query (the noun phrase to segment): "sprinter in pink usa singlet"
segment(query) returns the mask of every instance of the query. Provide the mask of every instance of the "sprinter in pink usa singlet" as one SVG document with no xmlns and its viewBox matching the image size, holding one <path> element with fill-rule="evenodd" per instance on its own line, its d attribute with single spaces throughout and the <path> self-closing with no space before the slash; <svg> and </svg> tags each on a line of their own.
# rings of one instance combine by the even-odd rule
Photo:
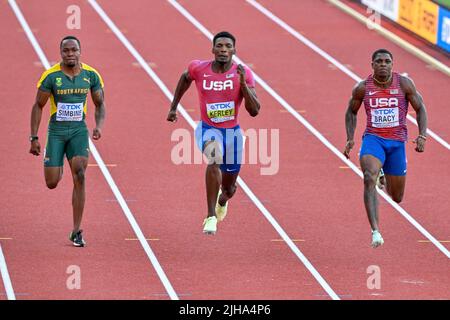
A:
<svg viewBox="0 0 450 320">
<path fill-rule="evenodd" d="M 251 70 L 247 67 L 236 63 L 232 60 L 235 53 L 236 38 L 228 32 L 224 31 L 214 35 L 212 52 L 215 60 L 209 61 L 192 60 L 179 80 L 169 112 L 167 120 L 173 122 L 177 120 L 177 107 L 183 95 L 194 80 L 198 92 L 201 115 L 201 119 L 195 131 L 195 139 L 198 147 L 207 157 L 209 162 L 206 171 L 207 215 L 203 223 L 203 234 L 215 234 L 217 230 L 217 223 L 225 218 L 228 208 L 228 203 L 235 193 L 236 189 L 236 182 L 241 166 L 243 142 L 243 138 L 238 121 L 241 103 L 244 101 L 245 110 L 253 117 L 259 113 L 260 105 L 255 90 L 255 82 Z"/>
<path fill-rule="evenodd" d="M 392 74 L 392 82 L 390 86 L 384 89 L 377 86 L 372 74 L 365 80 L 365 90 L 364 105 L 367 117 L 367 125 L 365 134 L 372 134 L 382 138 L 405 142 L 407 139 L 407 130 L 406 119 L 408 111 L 408 102 L 405 93 L 401 87 L 400 82 L 400 75 L 394 71 Z"/>
<path fill-rule="evenodd" d="M 188 70 L 190 78 L 195 81 L 199 98 L 199 102 L 201 114 L 201 121 L 210 126 L 218 128 L 232 128 L 238 126 L 238 116 L 240 107 L 243 97 L 239 81 L 238 66 L 235 62 L 232 62 L 231 68 L 227 71 L 223 73 L 217 73 L 212 70 L 212 65 L 214 61 L 203 61 L 195 60 L 189 63 Z M 252 72 L 249 68 L 244 66 L 246 78 L 245 80 L 248 87 L 252 88 L 256 87 Z"/>
</svg>

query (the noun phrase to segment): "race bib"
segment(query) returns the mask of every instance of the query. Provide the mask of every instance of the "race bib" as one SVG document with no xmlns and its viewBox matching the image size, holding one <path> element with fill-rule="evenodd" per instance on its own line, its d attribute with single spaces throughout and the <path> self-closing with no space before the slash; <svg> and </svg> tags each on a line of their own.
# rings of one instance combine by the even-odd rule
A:
<svg viewBox="0 0 450 320">
<path fill-rule="evenodd" d="M 82 121 L 83 119 L 83 103 L 58 103 L 57 106 L 56 121 Z"/>
<path fill-rule="evenodd" d="M 372 122 L 372 126 L 376 128 L 383 128 L 394 127 L 399 126 L 399 109 L 400 108 L 397 107 L 393 108 L 387 108 L 371 109 Z"/>
<path fill-rule="evenodd" d="M 235 118 L 235 106 L 234 101 L 231 101 L 227 102 L 221 102 L 209 104 L 206 105 L 208 118 L 214 123 L 221 123 L 227 121 L 234 120 Z"/>
</svg>

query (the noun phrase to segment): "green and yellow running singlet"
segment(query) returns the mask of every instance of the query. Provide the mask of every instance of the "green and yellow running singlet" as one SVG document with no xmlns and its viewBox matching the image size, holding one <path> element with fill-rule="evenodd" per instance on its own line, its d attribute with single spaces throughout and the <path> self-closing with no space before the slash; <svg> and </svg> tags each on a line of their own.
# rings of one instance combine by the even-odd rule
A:
<svg viewBox="0 0 450 320">
<path fill-rule="evenodd" d="M 103 87 L 103 81 L 99 73 L 93 68 L 85 64 L 81 64 L 81 73 L 72 79 L 62 72 L 59 62 L 43 73 L 37 85 L 37 89 L 47 92 L 51 92 L 50 100 L 51 104 L 50 113 L 50 124 L 66 122 L 83 122 L 85 118 L 87 110 L 87 96 L 90 91 L 94 92 Z"/>
</svg>

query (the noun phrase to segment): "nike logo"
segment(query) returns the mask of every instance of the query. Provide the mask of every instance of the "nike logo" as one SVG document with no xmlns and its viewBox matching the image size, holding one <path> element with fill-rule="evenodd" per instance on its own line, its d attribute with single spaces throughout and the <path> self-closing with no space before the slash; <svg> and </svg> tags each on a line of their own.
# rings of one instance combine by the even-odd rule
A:
<svg viewBox="0 0 450 320">
<path fill-rule="evenodd" d="M 228 172 L 232 172 L 237 170 L 231 169 L 233 170 L 227 169 L 226 170 Z"/>
<path fill-rule="evenodd" d="M 372 92 L 370 91 L 368 92 L 369 96 L 373 95 L 379 92 L 380 91 L 374 91 Z"/>
<path fill-rule="evenodd" d="M 234 77 L 234 73 L 232 74 L 227 74 L 226 77 L 227 79 L 230 78 Z"/>
<path fill-rule="evenodd" d="M 212 75 L 208 74 L 204 74 L 203 77 L 210 77 Z"/>
</svg>

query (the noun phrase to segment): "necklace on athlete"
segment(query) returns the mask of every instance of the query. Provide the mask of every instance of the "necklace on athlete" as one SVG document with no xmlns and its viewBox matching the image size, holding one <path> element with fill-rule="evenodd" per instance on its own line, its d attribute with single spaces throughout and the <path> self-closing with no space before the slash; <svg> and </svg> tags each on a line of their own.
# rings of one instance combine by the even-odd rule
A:
<svg viewBox="0 0 450 320">
<path fill-rule="evenodd" d="M 389 78 L 385 81 L 384 82 L 377 80 L 375 76 L 373 76 L 373 78 L 377 83 L 382 85 L 386 84 L 390 82 L 392 78 L 392 72 L 389 76 Z"/>
</svg>

